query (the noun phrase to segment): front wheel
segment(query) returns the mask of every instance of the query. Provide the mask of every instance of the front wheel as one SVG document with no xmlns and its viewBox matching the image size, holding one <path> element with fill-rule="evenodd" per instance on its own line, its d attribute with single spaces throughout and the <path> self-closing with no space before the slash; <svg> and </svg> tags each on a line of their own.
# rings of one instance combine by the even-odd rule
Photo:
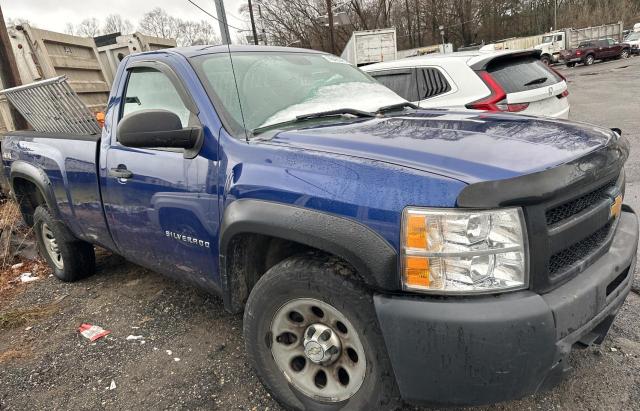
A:
<svg viewBox="0 0 640 411">
<path fill-rule="evenodd" d="M 620 57 L 623 59 L 625 59 L 629 58 L 629 51 L 625 49 L 626 50 L 623 50 Z"/>
<path fill-rule="evenodd" d="M 546 65 L 550 65 L 551 64 L 551 60 L 550 57 L 545 55 L 546 56 L 542 56 L 540 60 L 542 60 L 540 61 Z"/>
<path fill-rule="evenodd" d="M 574 62 L 570 62 L 572 63 L 566 63 L 566 65 L 568 68 L 572 68 L 575 67 L 576 63 Z"/>
<path fill-rule="evenodd" d="M 95 252 L 92 244 L 76 239 L 62 221 L 55 218 L 45 206 L 41 205 L 37 207 L 34 213 L 34 231 L 37 241 L 38 251 L 51 267 L 55 276 L 59 279 L 66 282 L 73 282 L 89 276 L 95 272 Z"/>
<path fill-rule="evenodd" d="M 595 61 L 595 59 L 593 55 L 588 55 L 585 60 L 584 64 L 586 65 L 584 66 L 591 66 Z"/>
<path fill-rule="evenodd" d="M 288 258 L 269 270 L 256 284 L 248 300 L 244 317 L 245 342 L 250 361 L 264 385 L 279 402 L 288 409 L 305 410 L 355 410 L 394 409 L 399 401 L 395 381 L 373 305 L 371 294 L 344 272 L 349 270 L 335 260 L 312 255 Z"/>
</svg>

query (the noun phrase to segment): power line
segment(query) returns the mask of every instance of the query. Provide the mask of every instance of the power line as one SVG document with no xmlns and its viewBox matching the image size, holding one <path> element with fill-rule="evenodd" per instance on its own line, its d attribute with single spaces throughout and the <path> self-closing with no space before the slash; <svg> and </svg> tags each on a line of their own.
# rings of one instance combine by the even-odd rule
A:
<svg viewBox="0 0 640 411">
<path fill-rule="evenodd" d="M 219 22 L 220 22 L 220 19 L 207 11 L 193 1 L 191 0 L 187 0 L 188 2 L 206 14 L 210 17 L 214 19 Z M 227 26 L 233 28 L 237 30 L 246 30 L 231 25 L 227 23 Z"/>
</svg>

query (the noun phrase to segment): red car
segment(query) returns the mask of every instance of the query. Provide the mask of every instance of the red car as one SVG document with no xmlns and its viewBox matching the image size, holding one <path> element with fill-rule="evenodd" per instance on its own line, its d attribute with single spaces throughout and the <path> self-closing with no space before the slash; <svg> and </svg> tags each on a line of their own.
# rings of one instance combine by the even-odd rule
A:
<svg viewBox="0 0 640 411">
<path fill-rule="evenodd" d="M 597 60 L 604 60 L 618 58 L 628 58 L 630 54 L 630 45 L 625 43 L 620 43 L 613 39 L 608 38 L 601 40 L 591 40 L 580 43 L 579 47 L 574 49 L 564 50 L 560 52 L 560 59 L 569 67 L 573 67 L 578 63 L 582 63 L 585 65 L 591 65 Z"/>
</svg>

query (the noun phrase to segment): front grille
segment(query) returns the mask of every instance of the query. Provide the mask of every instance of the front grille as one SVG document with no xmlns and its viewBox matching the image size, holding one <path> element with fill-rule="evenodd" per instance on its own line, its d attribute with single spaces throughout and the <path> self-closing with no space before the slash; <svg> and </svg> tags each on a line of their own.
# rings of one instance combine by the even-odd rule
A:
<svg viewBox="0 0 640 411">
<path fill-rule="evenodd" d="M 604 243 L 612 227 L 614 220 L 611 221 L 589 236 L 567 248 L 556 253 L 549 259 L 548 270 L 551 277 L 559 273 L 567 270 L 572 266 L 590 255 Z"/>
<path fill-rule="evenodd" d="M 604 197 L 607 190 L 616 185 L 616 179 L 614 179 L 603 186 L 578 198 L 565 203 L 546 211 L 546 222 L 548 226 L 555 224 L 572 216 L 586 209 Z"/>
</svg>

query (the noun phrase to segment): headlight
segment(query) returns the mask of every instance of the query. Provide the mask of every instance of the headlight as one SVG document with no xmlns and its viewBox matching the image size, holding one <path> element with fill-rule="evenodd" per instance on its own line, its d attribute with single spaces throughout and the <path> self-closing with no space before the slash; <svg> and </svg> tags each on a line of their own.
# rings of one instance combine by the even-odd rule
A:
<svg viewBox="0 0 640 411">
<path fill-rule="evenodd" d="M 405 208 L 403 215 L 402 236 L 401 240 L 403 284 L 405 289 L 443 294 L 490 293 L 528 288 L 528 268 L 525 226 L 521 209 L 515 208 L 481 211 L 469 210 L 417 208 Z"/>
</svg>

